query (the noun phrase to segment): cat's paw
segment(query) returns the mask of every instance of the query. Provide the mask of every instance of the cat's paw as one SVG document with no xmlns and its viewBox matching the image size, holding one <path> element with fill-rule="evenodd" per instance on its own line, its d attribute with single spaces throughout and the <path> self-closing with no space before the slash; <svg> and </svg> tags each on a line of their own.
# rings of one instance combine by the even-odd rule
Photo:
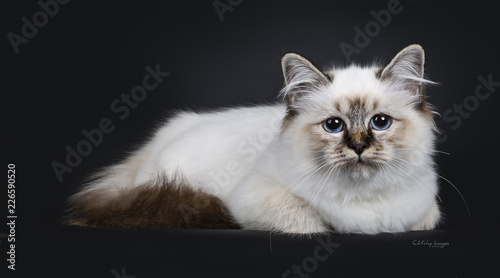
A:
<svg viewBox="0 0 500 278">
<path fill-rule="evenodd" d="M 230 212 L 236 220 L 244 229 L 259 230 L 263 230 L 281 233 L 304 234 L 314 234 L 325 233 L 330 230 L 318 213 L 315 208 L 311 207 L 308 202 L 292 193 L 287 189 L 279 185 L 266 185 L 265 187 L 261 187 L 260 194 L 251 198 L 245 198 L 246 202 L 242 202 L 240 196 L 233 196 L 229 203 Z M 247 195 L 247 191 L 239 193 Z M 256 187 L 253 187 L 254 192 Z"/>
<path fill-rule="evenodd" d="M 441 218 L 441 213 L 439 208 L 437 204 L 434 204 L 433 208 L 430 211 L 424 219 L 418 224 L 413 227 L 412 230 L 431 230 L 435 228 L 439 222 Z"/>
<path fill-rule="evenodd" d="M 284 233 L 303 234 L 319 234 L 326 233 L 330 231 L 329 227 L 324 222 L 317 211 L 307 202 L 303 199 L 293 194 L 288 194 L 286 199 L 279 200 L 279 208 L 275 214 L 276 220 L 273 226 L 273 230 Z"/>
<path fill-rule="evenodd" d="M 331 229 L 330 229 L 325 225 L 323 223 L 320 219 L 311 219 L 302 221 L 298 222 L 295 222 L 294 224 L 287 227 L 281 227 L 277 228 L 278 231 L 283 233 L 300 234 L 323 234 L 331 232 Z"/>
</svg>

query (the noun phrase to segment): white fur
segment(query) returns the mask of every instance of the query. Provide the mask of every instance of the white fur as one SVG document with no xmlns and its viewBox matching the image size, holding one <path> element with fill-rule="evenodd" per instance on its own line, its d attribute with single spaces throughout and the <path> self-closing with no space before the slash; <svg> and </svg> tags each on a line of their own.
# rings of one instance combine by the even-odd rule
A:
<svg viewBox="0 0 500 278">
<path fill-rule="evenodd" d="M 237 108 L 205 113 L 186 112 L 179 114 L 158 130 L 154 137 L 125 161 L 104 171 L 101 178 L 83 191 L 101 190 L 108 199 L 120 192 L 140 185 L 162 173 L 169 176 L 181 173 L 194 188 L 218 196 L 228 208 L 235 219 L 243 228 L 298 233 L 318 233 L 327 231 L 368 233 L 391 232 L 401 232 L 416 229 L 432 229 L 439 219 L 439 210 L 436 204 L 437 184 L 431 156 L 433 151 L 433 139 L 432 124 L 413 109 L 408 109 L 417 99 L 408 92 L 392 89 L 393 83 L 381 82 L 374 75 L 374 68 L 354 66 L 343 69 L 333 69 L 334 82 L 325 87 L 316 86 L 298 106 L 302 111 L 287 128 L 281 129 L 281 124 L 287 109 L 283 104 L 243 108 Z M 311 141 L 303 129 L 313 123 L 319 123 L 312 128 L 321 132 L 320 121 L 343 112 L 332 108 L 332 102 L 340 102 L 341 110 L 348 109 L 343 100 L 357 95 L 368 101 L 378 99 L 379 105 L 374 114 L 389 111 L 395 117 L 406 117 L 412 131 L 405 139 L 405 148 L 388 151 L 385 158 L 388 162 L 379 168 L 354 174 L 330 164 L 319 167 L 317 157 L 311 154 Z M 300 82 L 290 78 L 283 94 Z M 303 78 L 312 79 L 311 74 L 302 74 Z M 394 129 L 402 123 L 394 121 Z M 369 125 L 370 115 L 363 124 Z"/>
</svg>

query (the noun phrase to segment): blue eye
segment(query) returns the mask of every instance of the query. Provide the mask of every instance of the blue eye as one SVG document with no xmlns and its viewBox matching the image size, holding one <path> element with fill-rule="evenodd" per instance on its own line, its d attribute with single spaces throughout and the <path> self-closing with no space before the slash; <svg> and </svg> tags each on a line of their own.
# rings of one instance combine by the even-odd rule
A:
<svg viewBox="0 0 500 278">
<path fill-rule="evenodd" d="M 388 116 L 384 114 L 378 114 L 373 117 L 370 122 L 371 127 L 376 130 L 385 130 L 389 128 L 392 122 L 391 118 Z"/>
<path fill-rule="evenodd" d="M 335 118 L 330 118 L 324 121 L 323 126 L 323 127 L 327 132 L 332 133 L 337 133 L 343 130 L 344 123 L 343 123 L 342 119 L 341 119 L 337 117 L 333 117 Z"/>
</svg>

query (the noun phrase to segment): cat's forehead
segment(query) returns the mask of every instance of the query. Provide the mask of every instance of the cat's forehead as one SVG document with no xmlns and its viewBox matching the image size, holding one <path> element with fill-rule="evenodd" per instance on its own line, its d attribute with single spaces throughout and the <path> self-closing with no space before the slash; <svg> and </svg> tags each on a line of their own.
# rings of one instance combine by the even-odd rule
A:
<svg viewBox="0 0 500 278">
<path fill-rule="evenodd" d="M 328 73 L 332 77 L 332 81 L 324 93 L 323 107 L 329 110 L 333 108 L 340 112 L 358 116 L 379 110 L 386 110 L 390 107 L 394 108 L 400 106 L 404 106 L 406 103 L 403 98 L 396 96 L 399 94 L 390 91 L 388 85 L 378 79 L 377 74 L 380 68 L 374 67 L 366 67 L 352 66 L 348 68 L 334 70 Z"/>
<path fill-rule="evenodd" d="M 408 101 L 398 92 L 394 92 L 388 83 L 380 80 L 377 75 L 381 68 L 376 67 L 366 67 L 352 66 L 348 68 L 335 70 L 329 73 L 332 77 L 332 82 L 327 86 L 326 93 L 329 100 L 325 102 L 331 103 L 337 106 L 342 105 L 350 109 L 356 109 L 371 110 L 375 109 L 379 106 L 396 105 L 400 104 L 404 105 Z"/>
<path fill-rule="evenodd" d="M 368 67 L 352 66 L 344 69 L 334 69 L 329 74 L 333 76 L 333 81 L 330 85 L 330 90 L 339 96 L 348 97 L 352 96 L 357 97 L 365 96 L 378 90 L 380 86 L 380 81 L 376 76 L 379 69 L 375 67 Z"/>
</svg>

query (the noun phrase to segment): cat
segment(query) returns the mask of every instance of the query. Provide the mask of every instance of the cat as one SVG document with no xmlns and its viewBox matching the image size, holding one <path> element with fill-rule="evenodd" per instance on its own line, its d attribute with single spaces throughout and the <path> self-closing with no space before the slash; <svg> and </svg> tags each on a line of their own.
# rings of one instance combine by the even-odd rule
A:
<svg viewBox="0 0 500 278">
<path fill-rule="evenodd" d="M 237 228 L 299 234 L 324 233 L 328 232 L 369 234 L 434 229 L 442 217 L 436 198 L 438 191 L 437 176 L 433 159 L 435 134 L 432 106 L 426 102 L 425 88 L 432 82 L 424 78 L 424 52 L 422 46 L 414 44 L 403 49 L 385 67 L 351 65 L 322 72 L 302 56 L 290 53 L 281 58 L 285 84 L 279 95 L 282 100 L 279 104 L 235 108 L 206 112 L 181 112 L 157 130 L 152 138 L 122 162 L 104 169 L 69 200 L 70 207 L 67 222 L 76 225 L 138 227 L 158 226 L 162 227 Z"/>
</svg>

